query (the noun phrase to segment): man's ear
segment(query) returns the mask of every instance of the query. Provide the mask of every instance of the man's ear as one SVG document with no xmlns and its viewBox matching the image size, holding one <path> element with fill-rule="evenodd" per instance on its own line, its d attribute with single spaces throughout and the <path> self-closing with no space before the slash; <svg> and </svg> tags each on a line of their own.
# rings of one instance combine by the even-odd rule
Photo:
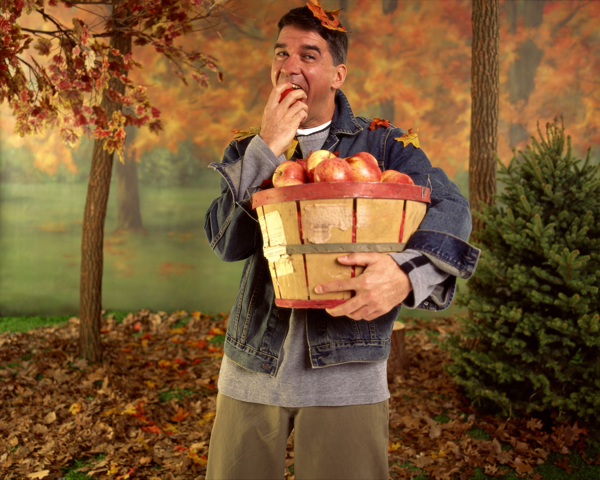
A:
<svg viewBox="0 0 600 480">
<path fill-rule="evenodd" d="M 343 84 L 345 80 L 347 73 L 347 68 L 345 64 L 340 64 L 335 67 L 336 68 L 336 72 L 332 86 L 335 89 L 339 89 Z"/>
</svg>

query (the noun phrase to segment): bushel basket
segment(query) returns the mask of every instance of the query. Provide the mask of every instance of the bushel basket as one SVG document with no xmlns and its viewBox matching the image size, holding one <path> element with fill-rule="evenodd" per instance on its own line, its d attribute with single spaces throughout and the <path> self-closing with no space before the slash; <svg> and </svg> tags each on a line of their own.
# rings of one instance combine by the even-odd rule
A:
<svg viewBox="0 0 600 480">
<path fill-rule="evenodd" d="M 344 302 L 353 295 L 352 291 L 318 294 L 314 290 L 316 285 L 335 280 L 351 278 L 361 273 L 363 267 L 342 266 L 336 259 L 343 254 L 355 252 L 400 252 L 423 219 L 430 199 L 430 189 L 421 186 L 393 183 L 352 182 L 348 183 L 313 183 L 269 189 L 253 194 L 252 205 L 257 212 L 264 243 L 264 254 L 268 261 L 278 306 L 296 308 L 328 308 Z"/>
</svg>

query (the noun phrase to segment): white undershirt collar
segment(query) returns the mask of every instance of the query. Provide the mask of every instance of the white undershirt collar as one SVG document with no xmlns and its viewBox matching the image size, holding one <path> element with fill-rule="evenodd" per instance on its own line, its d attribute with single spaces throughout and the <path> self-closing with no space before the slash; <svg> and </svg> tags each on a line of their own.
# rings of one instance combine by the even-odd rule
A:
<svg viewBox="0 0 600 480">
<path fill-rule="evenodd" d="M 296 135 L 299 136 L 304 136 L 313 134 L 326 129 L 331 123 L 331 119 L 330 121 L 323 124 L 319 126 L 307 129 L 298 129 Z"/>
</svg>

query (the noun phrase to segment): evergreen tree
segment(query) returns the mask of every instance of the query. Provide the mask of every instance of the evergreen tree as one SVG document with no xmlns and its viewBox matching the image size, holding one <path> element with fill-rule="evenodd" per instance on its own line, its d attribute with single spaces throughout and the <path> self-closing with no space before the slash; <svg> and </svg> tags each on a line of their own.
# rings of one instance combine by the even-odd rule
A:
<svg viewBox="0 0 600 480">
<path fill-rule="evenodd" d="M 448 370 L 474 403 L 487 407 L 499 407 L 504 414 L 525 412 L 552 413 L 563 419 L 576 419 L 599 427 L 600 392 L 600 168 L 591 162 L 589 148 L 585 160 L 575 158 L 571 149 L 571 137 L 565 138 L 564 126 L 556 122 L 546 125 L 546 139 L 538 126 L 540 141 L 534 138 L 524 152 L 515 153 L 507 167 L 499 162 L 498 178 L 504 183 L 494 205 L 484 207 L 479 215 L 484 224 L 477 241 L 482 253 L 476 276 L 468 284 L 468 292 L 459 295 L 458 303 L 469 308 L 470 318 L 462 320 L 461 331 L 451 337 L 447 345 L 454 361 Z"/>
</svg>

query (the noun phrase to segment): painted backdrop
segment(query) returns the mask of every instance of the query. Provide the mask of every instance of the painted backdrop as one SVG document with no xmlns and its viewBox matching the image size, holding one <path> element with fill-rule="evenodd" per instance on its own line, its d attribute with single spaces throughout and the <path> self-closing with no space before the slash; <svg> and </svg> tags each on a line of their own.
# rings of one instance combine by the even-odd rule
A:
<svg viewBox="0 0 600 480">
<path fill-rule="evenodd" d="M 221 263 L 209 249 L 202 230 L 205 210 L 218 192 L 219 176 L 205 166 L 219 159 L 235 128 L 242 131 L 259 125 L 263 107 L 270 90 L 269 72 L 277 19 L 290 8 L 304 4 L 295 0 L 231 0 L 214 27 L 197 33 L 190 41 L 217 58 L 226 78 L 203 91 L 183 85 L 150 50 L 136 51 L 145 67 L 142 80 L 149 87 L 151 98 L 162 112 L 165 128 L 159 137 L 142 130 L 129 132 L 125 164 L 115 163 L 105 242 L 104 306 L 110 310 L 134 310 L 146 307 L 157 310 L 199 310 L 211 313 L 228 310 L 235 296 L 242 265 Z M 322 0 L 325 9 L 344 8 L 339 16 L 350 32 L 349 75 L 344 88 L 356 114 L 387 119 L 401 128 L 418 130 L 421 145 L 434 164 L 441 166 L 466 192 L 469 147 L 471 0 Z M 2 106 L 0 132 L 0 315 L 77 313 L 81 225 L 92 144 L 84 141 L 74 150 L 63 145 L 55 134 L 22 138 L 13 133 L 14 122 Z M 576 152 L 582 157 L 587 147 L 600 144 L 599 105 L 600 1 L 501 1 L 501 97 L 499 156 L 505 161 L 535 133 L 538 125 L 562 116 Z"/>
</svg>

